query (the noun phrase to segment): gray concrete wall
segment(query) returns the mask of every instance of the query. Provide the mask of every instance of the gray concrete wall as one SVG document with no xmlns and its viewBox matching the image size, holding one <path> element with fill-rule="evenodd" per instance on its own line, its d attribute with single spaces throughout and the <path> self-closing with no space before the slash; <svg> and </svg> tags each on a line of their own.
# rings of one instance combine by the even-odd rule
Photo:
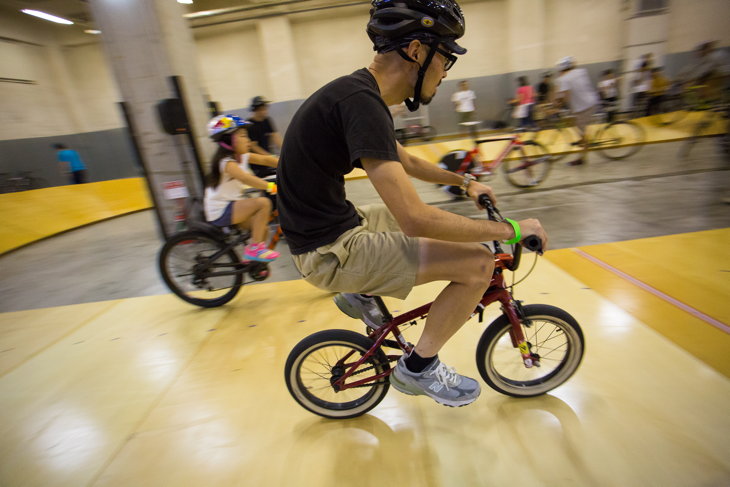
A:
<svg viewBox="0 0 730 487">
<path fill-rule="evenodd" d="M 88 168 L 89 182 L 142 176 L 134 157 L 126 128 L 49 137 L 7 140 L 0 140 L 0 171 L 13 175 L 20 171 L 32 171 L 34 176 L 45 179 L 49 187 L 68 184 L 67 177 L 60 172 L 53 144 L 62 143 L 78 151 Z"/>
</svg>

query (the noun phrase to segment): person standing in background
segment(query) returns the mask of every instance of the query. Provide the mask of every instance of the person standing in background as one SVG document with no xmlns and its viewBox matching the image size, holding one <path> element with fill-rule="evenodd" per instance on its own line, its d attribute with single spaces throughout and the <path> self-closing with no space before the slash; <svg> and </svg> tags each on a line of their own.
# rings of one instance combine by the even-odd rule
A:
<svg viewBox="0 0 730 487">
<path fill-rule="evenodd" d="M 646 116 L 652 115 L 660 111 L 660 106 L 665 97 L 665 95 L 671 84 L 669 80 L 663 75 L 661 67 L 656 67 L 651 69 L 651 84 L 648 93 L 648 101 L 647 105 Z"/>
<path fill-rule="evenodd" d="M 542 79 L 536 88 L 536 101 L 535 108 L 533 112 L 533 121 L 541 121 L 548 117 L 549 113 L 549 106 L 552 102 L 554 89 L 552 81 L 552 72 L 543 72 Z"/>
<path fill-rule="evenodd" d="M 474 121 L 476 96 L 474 92 L 469 89 L 468 81 L 463 80 L 459 82 L 459 90 L 452 95 L 451 100 L 455 107 L 458 118 L 458 123 L 460 124 Z M 463 130 L 466 127 L 461 126 Z"/>
<path fill-rule="evenodd" d="M 534 124 L 532 117 L 532 110 L 534 102 L 534 91 L 532 87 L 529 83 L 526 76 L 520 76 L 517 80 L 518 86 L 513 103 L 516 104 L 513 117 L 519 120 L 519 124 L 518 128 L 525 129 L 531 128 Z"/>
<path fill-rule="evenodd" d="M 76 150 L 70 149 L 64 144 L 60 143 L 52 145 L 57 152 L 57 158 L 61 172 L 70 176 L 70 184 L 83 184 L 87 182 L 87 169 L 85 164 Z"/>
<path fill-rule="evenodd" d="M 261 96 L 257 96 L 252 99 L 250 109 L 252 113 L 248 120 L 252 124 L 247 127 L 249 136 L 254 143 L 251 148 L 251 152 L 263 155 L 268 156 L 273 154 L 273 146 L 280 150 L 282 143 L 282 139 L 280 135 L 277 131 L 272 120 L 268 115 L 268 107 L 270 102 Z M 275 175 L 277 168 L 255 164 L 250 164 L 250 168 L 255 175 L 260 178 L 264 178 Z"/>
<path fill-rule="evenodd" d="M 597 86 L 603 107 L 603 108 L 607 115 L 607 122 L 609 123 L 613 121 L 618 107 L 618 81 L 612 69 L 607 69 L 602 72 L 602 77 Z"/>
<path fill-rule="evenodd" d="M 651 85 L 651 70 L 654 66 L 652 53 L 646 53 L 637 61 L 634 70 L 634 75 L 631 82 L 631 100 L 630 98 L 631 109 L 637 112 L 641 115 L 646 106 L 647 95 Z"/>
</svg>

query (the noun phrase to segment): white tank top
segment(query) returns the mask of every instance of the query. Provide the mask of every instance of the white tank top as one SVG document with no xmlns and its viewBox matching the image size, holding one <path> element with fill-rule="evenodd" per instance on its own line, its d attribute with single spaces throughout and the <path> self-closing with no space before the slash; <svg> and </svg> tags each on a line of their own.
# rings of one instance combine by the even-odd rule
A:
<svg viewBox="0 0 730 487">
<path fill-rule="evenodd" d="M 240 164 L 232 157 L 224 157 L 219 161 L 219 165 L 221 176 L 219 185 L 215 188 L 211 187 L 206 187 L 204 202 L 204 210 L 207 221 L 213 221 L 221 217 L 229 203 L 243 198 L 242 193 L 248 186 L 230 176 L 225 170 L 228 163 L 231 162 L 236 163 L 243 170 L 250 173 L 249 160 L 250 153 L 245 153 L 241 158 Z"/>
</svg>

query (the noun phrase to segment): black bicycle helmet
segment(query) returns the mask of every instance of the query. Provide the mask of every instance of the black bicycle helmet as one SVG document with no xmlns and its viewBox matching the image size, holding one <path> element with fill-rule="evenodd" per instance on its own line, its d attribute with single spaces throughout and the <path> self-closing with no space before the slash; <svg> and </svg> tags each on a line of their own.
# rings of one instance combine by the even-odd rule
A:
<svg viewBox="0 0 730 487">
<path fill-rule="evenodd" d="M 399 49 L 404 43 L 414 39 L 419 39 L 430 45 L 431 51 L 424 62 L 420 67 L 413 100 L 406 99 L 405 103 L 410 111 L 416 111 L 420 104 L 420 93 L 424 75 L 440 43 L 453 53 L 463 55 L 468 51 L 456 43 L 456 39 L 463 36 L 465 29 L 464 16 L 458 4 L 453 0 L 373 0 L 368 24 L 366 30 L 373 44 L 373 49 L 379 52 L 395 49 L 406 60 L 415 62 Z"/>
<path fill-rule="evenodd" d="M 367 32 L 377 51 L 382 45 L 396 41 L 414 33 L 424 33 L 439 38 L 440 42 L 456 54 L 466 54 L 466 50 L 454 41 L 464 35 L 465 25 L 463 14 L 458 4 L 452 0 L 374 0 L 370 13 L 371 17 L 367 27 Z"/>
</svg>

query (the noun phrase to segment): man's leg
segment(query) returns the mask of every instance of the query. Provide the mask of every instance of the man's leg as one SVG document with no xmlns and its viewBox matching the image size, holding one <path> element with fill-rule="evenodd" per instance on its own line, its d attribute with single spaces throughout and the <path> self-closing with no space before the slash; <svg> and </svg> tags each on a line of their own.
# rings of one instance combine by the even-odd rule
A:
<svg viewBox="0 0 730 487">
<path fill-rule="evenodd" d="M 587 158 L 589 145 L 587 130 L 587 128 L 590 123 L 592 116 L 596 108 L 595 106 L 586 110 L 574 114 L 576 122 L 576 129 L 580 136 L 580 140 L 574 144 L 579 145 L 581 149 L 579 157 L 575 160 L 568 163 L 570 165 L 581 165 L 587 162 Z"/>
<path fill-rule="evenodd" d="M 423 357 L 434 357 L 443 346 L 466 321 L 473 311 L 490 283 L 494 266 L 493 254 L 481 244 L 447 242 L 423 238 L 419 240 L 419 267 L 415 285 L 436 281 L 446 281 L 450 282 L 435 299 L 427 318 L 424 330 L 415 348 L 417 354 Z"/>
<path fill-rule="evenodd" d="M 470 244 L 445 242 L 421 238 L 419 242 L 419 262 L 416 284 L 440 280 L 450 281 L 449 285 L 439 294 L 430 309 L 424 330 L 414 350 L 408 355 L 401 358 L 390 376 L 390 384 L 402 393 L 414 395 L 427 395 L 439 403 L 450 406 L 462 406 L 473 402 L 480 394 L 480 384 L 474 379 L 461 375 L 441 362 L 437 355 L 443 346 L 466 321 L 473 311 L 490 282 L 494 265 L 493 256 L 490 251 L 480 244 Z"/>
</svg>

